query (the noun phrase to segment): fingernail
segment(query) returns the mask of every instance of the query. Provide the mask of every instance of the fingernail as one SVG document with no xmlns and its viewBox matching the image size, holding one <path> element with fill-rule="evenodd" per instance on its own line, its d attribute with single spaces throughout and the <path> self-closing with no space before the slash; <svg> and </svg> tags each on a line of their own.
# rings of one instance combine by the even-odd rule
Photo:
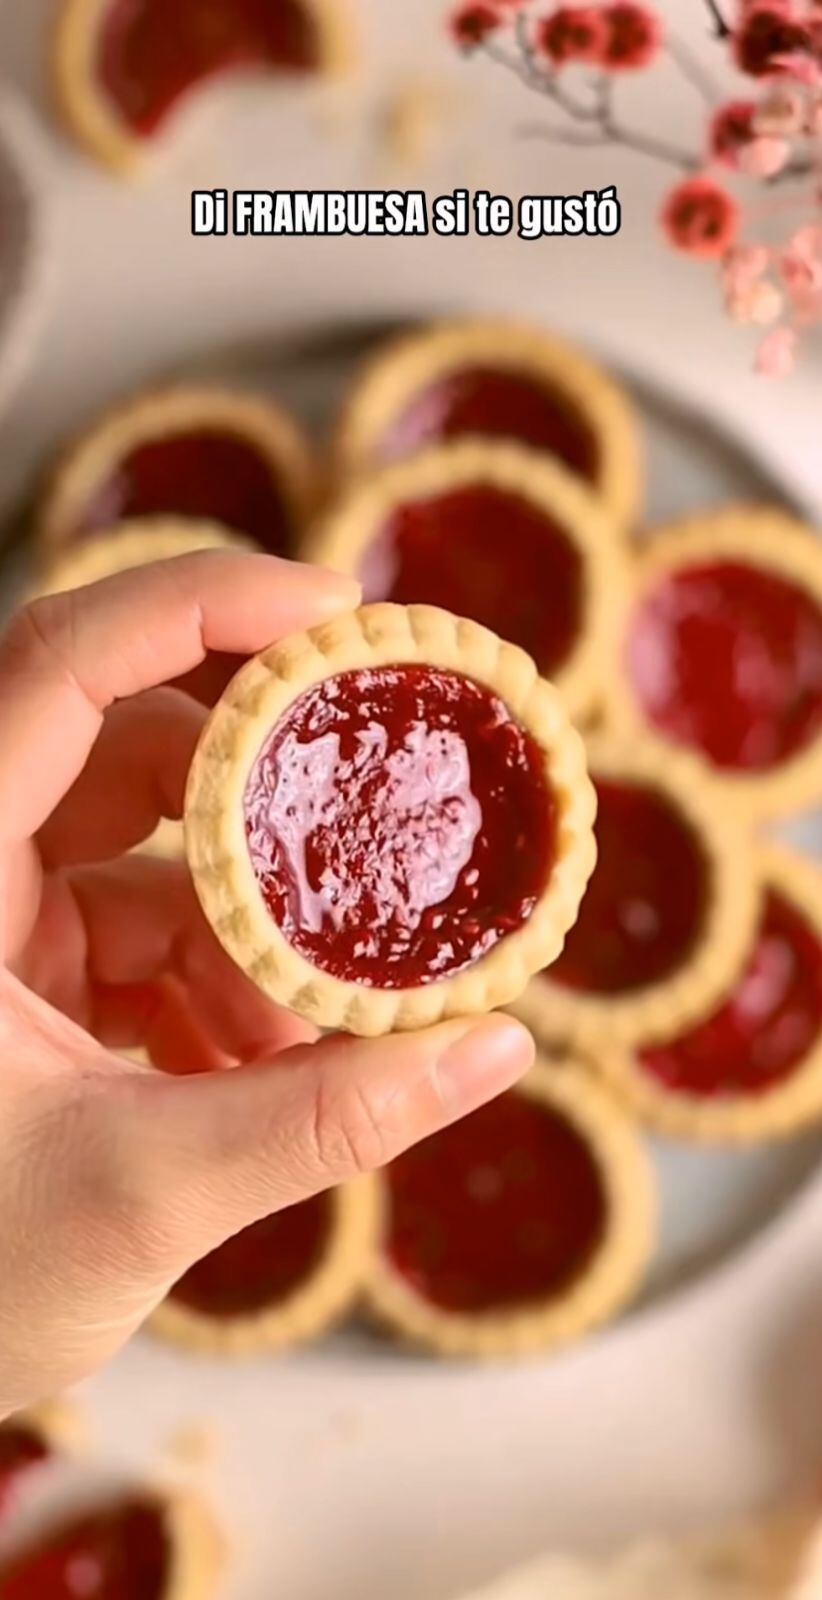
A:
<svg viewBox="0 0 822 1600">
<path fill-rule="evenodd" d="M 360 605 L 362 597 L 362 587 L 358 580 L 350 576 L 338 573 L 326 568 L 317 567 L 310 569 L 312 578 L 319 580 L 317 584 L 317 599 L 320 606 L 330 612 L 355 609 Z"/>
<path fill-rule="evenodd" d="M 437 1063 L 437 1072 L 443 1097 L 454 1116 L 460 1116 L 478 1107 L 513 1085 L 533 1064 L 535 1056 L 534 1042 L 527 1030 L 512 1018 L 499 1015 L 490 1015 L 469 1023 L 454 1024 L 460 1031 L 446 1046 Z"/>
</svg>

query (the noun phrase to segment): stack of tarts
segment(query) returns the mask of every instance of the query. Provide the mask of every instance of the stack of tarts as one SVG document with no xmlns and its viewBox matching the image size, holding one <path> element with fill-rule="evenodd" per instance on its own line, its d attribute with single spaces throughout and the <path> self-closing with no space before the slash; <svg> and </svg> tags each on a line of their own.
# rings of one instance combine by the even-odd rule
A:
<svg viewBox="0 0 822 1600">
<path fill-rule="evenodd" d="M 199 1264 L 172 1292 L 154 1320 L 158 1335 L 216 1354 L 279 1350 L 317 1336 L 363 1305 L 375 1323 L 425 1350 L 456 1356 L 514 1356 L 556 1347 L 608 1320 L 638 1289 L 653 1248 L 656 1197 L 642 1130 L 730 1144 L 784 1137 L 822 1118 L 822 876 L 767 836 L 765 826 L 813 803 L 822 788 L 822 551 L 812 531 L 779 511 L 737 507 L 635 539 L 642 506 L 642 446 L 629 399 L 586 357 L 536 328 L 467 320 L 413 332 L 383 349 L 354 380 L 324 459 L 271 400 L 200 387 L 158 390 L 120 405 L 65 452 L 41 499 L 38 539 L 45 589 L 63 589 L 146 561 L 235 543 L 331 566 L 362 581 L 361 610 L 276 644 L 248 664 L 218 660 L 182 686 L 213 708 L 192 766 L 186 805 L 186 855 L 205 914 L 230 955 L 270 997 L 324 1027 L 376 1035 L 503 1006 L 532 1028 L 540 1056 L 527 1082 L 365 1181 L 256 1225 Z"/>
</svg>

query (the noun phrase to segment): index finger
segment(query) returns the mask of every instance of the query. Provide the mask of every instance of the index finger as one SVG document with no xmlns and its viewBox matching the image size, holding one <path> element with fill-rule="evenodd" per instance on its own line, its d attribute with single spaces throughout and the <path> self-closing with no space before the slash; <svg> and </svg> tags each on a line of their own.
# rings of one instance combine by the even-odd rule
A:
<svg viewBox="0 0 822 1600">
<path fill-rule="evenodd" d="M 316 624 L 359 603 L 359 586 L 350 578 L 265 555 L 209 551 L 179 557 L 120 574 L 89 587 L 35 601 L 13 619 L 0 644 L 0 845 L 14 844 L 36 833 L 82 770 L 100 728 L 103 713 L 112 703 L 181 676 L 199 664 L 209 650 L 252 655 L 283 634 Z"/>
</svg>

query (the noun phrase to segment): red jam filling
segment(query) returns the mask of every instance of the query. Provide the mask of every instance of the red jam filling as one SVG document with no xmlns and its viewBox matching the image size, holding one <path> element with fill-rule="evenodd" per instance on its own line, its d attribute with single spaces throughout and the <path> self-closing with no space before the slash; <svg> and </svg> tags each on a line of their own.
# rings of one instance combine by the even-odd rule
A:
<svg viewBox="0 0 822 1600">
<path fill-rule="evenodd" d="M 555 851 L 556 801 L 546 781 L 542 751 L 494 694 L 458 673 L 414 664 L 345 672 L 305 692 L 274 727 L 252 768 L 245 794 L 246 829 L 251 860 L 269 911 L 289 943 L 314 965 L 340 979 L 386 989 L 427 984 L 467 968 L 527 920 L 548 879 Z"/>
<path fill-rule="evenodd" d="M 595 830 L 599 856 L 578 917 L 561 955 L 549 971 L 552 979 L 568 988 L 602 994 L 625 994 L 668 978 L 687 960 L 702 934 L 708 898 L 707 862 L 693 829 L 661 793 L 638 784 L 597 780 L 598 812 Z"/>
<path fill-rule="evenodd" d="M 26 1555 L 14 1561 L 11 1568 L 0 1574 L 0 1600 L 165 1600 L 169 1579 L 171 1554 L 164 1518 L 158 1505 L 149 1500 L 131 1499 L 100 1513 L 82 1518 L 64 1527 Z"/>
<path fill-rule="evenodd" d="M 171 1291 L 171 1298 L 193 1310 L 212 1317 L 232 1317 L 259 1311 L 284 1301 L 314 1274 L 325 1253 L 331 1222 L 332 1203 L 327 1195 L 320 1195 L 270 1216 L 240 1232 L 191 1268 Z"/>
<path fill-rule="evenodd" d="M 568 399 L 546 381 L 504 368 L 478 366 L 462 368 L 438 378 L 415 394 L 382 436 L 379 448 L 382 459 L 393 460 L 413 453 L 426 444 L 467 435 L 488 436 L 518 441 L 559 458 L 579 476 L 595 483 L 600 465 L 596 437 Z"/>
<path fill-rule="evenodd" d="M 49 1448 L 39 1433 L 22 1423 L 9 1422 L 0 1428 L 0 1517 L 6 1511 L 14 1496 L 20 1480 L 33 1468 L 46 1462 L 50 1454 Z"/>
<path fill-rule="evenodd" d="M 459 1313 L 494 1312 L 525 1306 L 563 1292 L 585 1271 L 601 1241 L 605 1222 L 605 1199 L 599 1171 L 585 1140 L 562 1115 L 521 1095 L 508 1093 L 402 1155 L 388 1170 L 390 1227 L 387 1249 L 392 1264 L 421 1296 L 443 1310 Z"/>
<path fill-rule="evenodd" d="M 85 511 L 77 535 L 87 537 L 129 518 L 164 516 L 211 520 L 249 538 L 271 554 L 291 555 L 293 529 L 288 508 L 265 460 L 251 444 L 229 433 L 204 429 L 152 439 L 142 444 L 120 459 Z"/>
<path fill-rule="evenodd" d="M 582 623 L 583 575 L 580 554 L 559 525 L 521 496 L 481 484 L 402 504 L 392 514 L 366 553 L 362 573 L 366 600 L 390 599 L 402 603 L 429 603 L 484 624 L 504 638 L 524 648 L 534 658 L 541 673 L 549 675 L 562 666 L 579 636 Z"/>
<path fill-rule="evenodd" d="M 803 915 L 777 891 L 767 895 L 765 910 L 754 949 L 745 972 L 727 1001 L 705 1022 L 662 1047 L 644 1049 L 639 1056 L 643 1069 L 670 1089 L 702 1097 L 762 1093 L 789 1076 L 818 1042 L 822 1023 L 822 943 Z"/>
<path fill-rule="evenodd" d="M 264 66 L 295 73 L 309 72 L 319 64 L 319 40 L 309 9 L 296 0 L 166 0 L 111 0 L 100 30 L 98 64 L 100 81 L 134 134 L 147 138 L 159 130 L 183 98 L 205 81 L 234 70 Z"/>
<path fill-rule="evenodd" d="M 776 574 L 731 561 L 686 568 L 661 580 L 634 614 L 627 663 L 633 689 L 650 721 L 672 739 L 698 749 L 720 768 L 765 772 L 805 748 L 822 730 L 822 609 L 811 596 Z"/>
</svg>

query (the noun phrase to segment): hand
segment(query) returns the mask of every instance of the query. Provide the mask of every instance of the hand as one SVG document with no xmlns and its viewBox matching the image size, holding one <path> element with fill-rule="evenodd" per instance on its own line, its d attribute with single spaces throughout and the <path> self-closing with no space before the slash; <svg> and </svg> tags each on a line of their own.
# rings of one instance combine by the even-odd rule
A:
<svg viewBox="0 0 822 1600">
<path fill-rule="evenodd" d="M 0 1417 L 88 1374 L 120 1347 L 188 1267 L 243 1226 L 382 1162 L 505 1089 L 529 1066 L 534 1051 L 526 1031 L 503 1017 L 451 1022 L 422 1033 L 369 1041 L 339 1037 L 317 1041 L 308 1025 L 272 1006 L 226 958 L 201 916 L 185 865 L 124 853 L 147 838 L 161 817 L 180 818 L 186 773 L 204 714 L 191 698 L 165 684 L 197 666 L 208 649 L 246 654 L 358 603 L 358 587 L 344 578 L 268 558 L 215 552 L 180 558 L 32 605 L 14 620 L 0 644 L 0 961 Z M 146 1049 L 152 1069 L 113 1052 Z"/>
</svg>

